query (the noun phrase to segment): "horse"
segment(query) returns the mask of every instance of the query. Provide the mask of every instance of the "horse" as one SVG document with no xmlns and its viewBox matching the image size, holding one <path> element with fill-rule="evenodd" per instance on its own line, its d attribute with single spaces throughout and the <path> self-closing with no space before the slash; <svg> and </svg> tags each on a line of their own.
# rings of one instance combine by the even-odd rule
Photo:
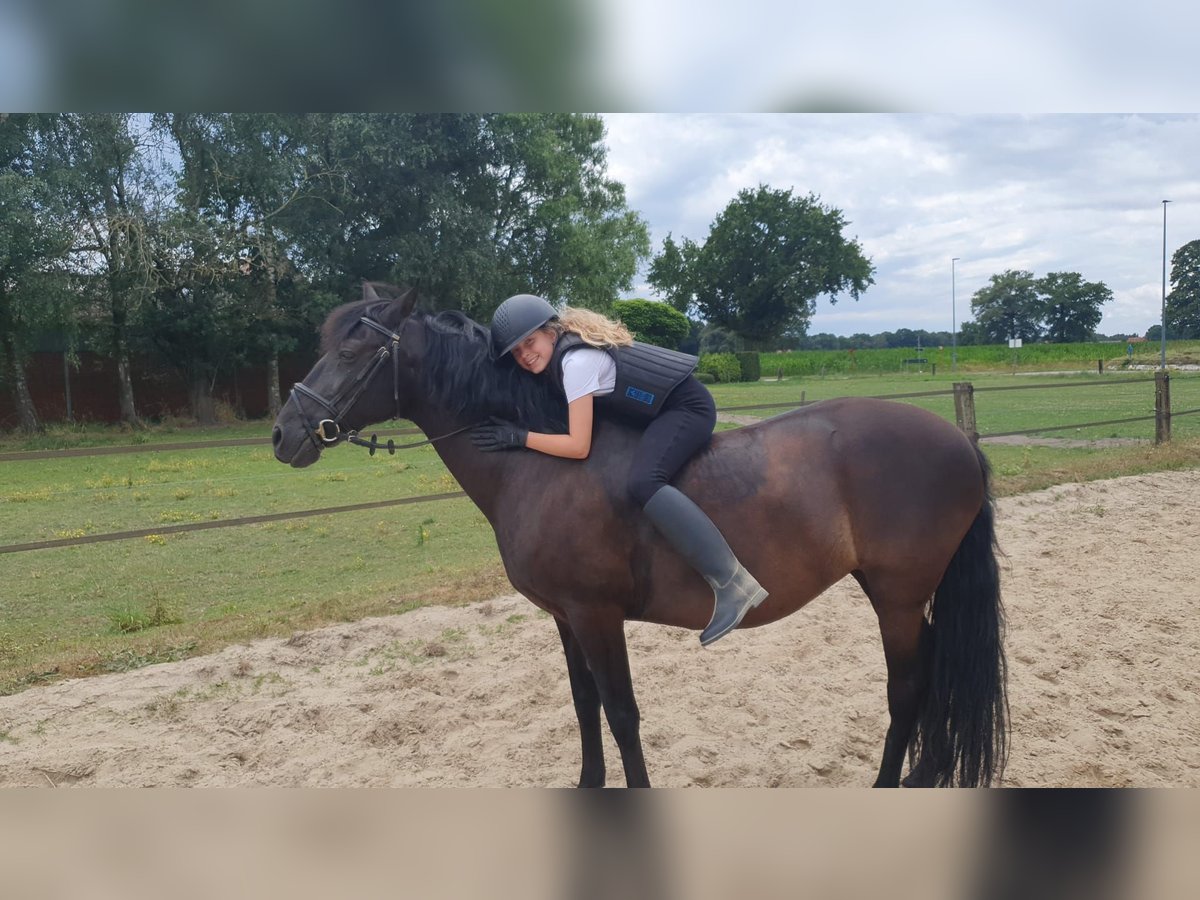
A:
<svg viewBox="0 0 1200 900">
<path fill-rule="evenodd" d="M 672 482 L 705 510 L 770 595 L 738 627 L 757 628 L 790 615 L 847 575 L 854 576 L 877 614 L 886 663 L 889 722 L 875 787 L 899 787 L 906 754 L 910 764 L 903 786 L 986 786 L 1001 777 L 1007 756 L 1007 672 L 989 464 L 974 442 L 952 424 L 920 408 L 879 399 L 841 398 L 818 402 L 735 430 L 717 433 Z M 273 426 L 275 458 L 296 468 L 314 464 L 324 448 L 347 440 L 374 448 L 357 430 L 392 418 L 410 420 L 432 441 L 444 464 L 492 526 L 506 573 L 516 590 L 552 616 L 561 638 L 581 740 L 580 788 L 605 786 L 601 709 L 619 749 L 627 787 L 650 787 L 624 630 L 627 619 L 701 631 L 711 615 L 713 596 L 708 584 L 667 545 L 626 492 L 625 476 L 639 432 L 627 423 L 597 416 L 590 456 L 572 461 L 525 450 L 485 454 L 472 445 L 468 430 L 496 415 L 535 427 L 563 427 L 566 402 L 545 391 L 545 381 L 492 360 L 488 329 L 459 312 L 417 312 L 415 291 L 366 283 L 363 298 L 332 311 L 322 328 L 322 356 L 289 396 Z"/>
</svg>

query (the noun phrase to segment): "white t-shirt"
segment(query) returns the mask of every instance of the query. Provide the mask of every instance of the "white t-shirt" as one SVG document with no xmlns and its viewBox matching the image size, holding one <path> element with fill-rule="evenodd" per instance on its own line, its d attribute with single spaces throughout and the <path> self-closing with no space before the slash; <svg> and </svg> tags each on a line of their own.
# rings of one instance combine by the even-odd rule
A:
<svg viewBox="0 0 1200 900">
<path fill-rule="evenodd" d="M 612 358 L 606 351 L 589 347 L 582 347 L 569 351 L 563 358 L 562 366 L 563 374 L 563 384 L 568 403 L 588 394 L 605 395 L 614 392 L 616 381 L 616 365 Z"/>
</svg>

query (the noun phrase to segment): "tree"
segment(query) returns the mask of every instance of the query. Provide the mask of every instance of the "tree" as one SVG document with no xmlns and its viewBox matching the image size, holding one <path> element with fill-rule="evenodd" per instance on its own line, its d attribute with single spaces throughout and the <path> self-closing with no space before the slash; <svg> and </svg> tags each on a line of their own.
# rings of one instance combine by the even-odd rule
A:
<svg viewBox="0 0 1200 900">
<path fill-rule="evenodd" d="M 623 186 L 607 177 L 603 122 L 598 116 L 566 114 L 344 114 L 317 119 L 313 126 L 320 136 L 312 142 L 340 175 L 331 181 L 325 211 L 312 219 L 325 225 L 301 239 L 329 273 L 334 291 L 347 295 L 354 281 L 363 278 L 415 285 L 438 305 L 457 307 L 477 316 L 489 314 L 505 296 L 527 291 L 580 306 L 606 310 L 621 291 L 628 289 L 641 261 L 649 255 L 648 229 L 639 216 L 626 208 Z"/>
<path fill-rule="evenodd" d="M 221 278 L 223 292 L 236 304 L 218 303 L 211 311 L 224 310 L 235 337 L 213 343 L 214 359 L 189 375 L 195 403 L 209 409 L 212 404 L 204 389 L 214 367 L 251 359 L 266 363 L 268 382 L 268 415 L 275 416 L 280 408 L 279 353 L 296 347 L 300 333 L 326 310 L 295 280 L 296 266 L 292 257 L 297 238 L 308 230 L 300 200 L 318 198 L 332 172 L 313 146 L 304 117 L 298 115 L 233 113 L 156 115 L 156 126 L 171 135 L 182 163 L 177 182 L 177 208 L 191 210 L 190 227 L 214 230 L 210 248 L 225 255 L 208 261 L 209 268 Z M 193 370 L 198 360 L 190 347 L 169 350 L 164 357 L 171 362 L 189 360 Z M 175 273 L 197 272 L 194 264 Z M 202 237 L 192 250 L 205 242 Z"/>
<path fill-rule="evenodd" d="M 649 229 L 639 215 L 626 208 L 624 185 L 607 177 L 603 121 L 596 115 L 497 115 L 484 117 L 486 145 L 501 154 L 496 162 L 485 162 L 485 171 L 501 176 L 483 181 L 499 194 L 499 214 L 488 247 L 494 246 L 505 264 L 499 274 L 510 274 L 506 290 L 485 305 L 489 312 L 507 294 L 531 288 L 549 298 L 605 310 L 621 290 L 628 290 L 641 262 L 650 255 Z M 505 273 L 508 260 L 515 262 L 515 271 Z"/>
<path fill-rule="evenodd" d="M 975 320 L 988 343 L 1006 343 L 1009 338 L 1019 338 L 1025 341 L 1034 341 L 1041 335 L 1042 307 L 1037 284 L 1031 272 L 1020 270 L 1008 270 L 1003 273 L 991 276 L 990 284 L 979 290 L 972 296 L 971 305 Z M 967 331 L 965 322 L 963 332 Z"/>
<path fill-rule="evenodd" d="M 1200 338 L 1200 240 L 1193 240 L 1178 248 L 1172 255 L 1171 290 L 1166 299 L 1167 334 L 1169 338 Z"/>
<path fill-rule="evenodd" d="M 678 308 L 686 300 L 710 323 L 727 327 L 750 339 L 768 341 L 786 331 L 803 333 L 815 309 L 816 297 L 825 294 L 835 303 L 840 292 L 848 291 L 855 300 L 873 281 L 873 268 L 856 241 L 846 239 L 842 233 L 846 223 L 840 210 L 822 205 L 817 196 L 793 197 L 791 190 L 773 190 L 765 185 L 741 191 L 716 218 L 702 247 L 678 249 L 668 244 L 660 264 L 651 267 L 650 283 Z"/>
<path fill-rule="evenodd" d="M 957 346 L 966 346 L 981 345 L 989 343 L 988 337 L 981 326 L 976 321 L 967 321 L 960 324 L 957 339 Z"/>
<path fill-rule="evenodd" d="M 0 359 L 10 381 L 20 428 L 30 432 L 41 428 L 24 369 L 31 342 L 42 328 L 63 328 L 69 320 L 65 300 L 66 262 L 73 238 L 70 223 L 54 191 L 53 180 L 60 171 L 47 163 L 44 131 L 53 124 L 54 116 L 8 115 L 0 117 Z"/>
<path fill-rule="evenodd" d="M 697 313 L 697 292 L 692 280 L 699 248 L 690 240 L 685 238 L 681 247 L 674 242 L 669 232 L 664 240 L 662 250 L 652 260 L 648 274 L 649 283 L 654 286 L 670 306 L 687 316 Z"/>
<path fill-rule="evenodd" d="M 737 335 L 730 330 L 717 325 L 709 325 L 702 329 L 700 334 L 699 351 L 702 354 L 727 353 L 734 353 L 738 352 Z"/>
<path fill-rule="evenodd" d="M 636 340 L 675 350 L 690 333 L 690 323 L 685 315 L 667 304 L 643 299 L 631 299 L 614 302 L 613 309 L 618 319 L 630 329 Z"/>
<path fill-rule="evenodd" d="M 1112 292 L 1103 282 L 1084 282 L 1080 274 L 1072 272 L 1059 272 L 1048 274 L 1035 283 L 1042 302 L 1042 314 L 1047 339 L 1053 343 L 1082 342 L 1091 340 L 1102 317 L 1100 306 L 1112 300 Z"/>
<path fill-rule="evenodd" d="M 77 239 L 72 251 L 76 268 L 102 316 L 103 342 L 116 363 L 121 421 L 131 425 L 138 424 L 130 364 L 130 343 L 142 305 L 153 289 L 153 258 L 147 235 L 154 214 L 158 185 L 145 153 L 152 136 L 136 125 L 131 114 L 100 114 L 64 114 L 55 117 L 54 127 L 46 133 L 56 159 L 61 202 L 78 218 Z"/>
</svg>

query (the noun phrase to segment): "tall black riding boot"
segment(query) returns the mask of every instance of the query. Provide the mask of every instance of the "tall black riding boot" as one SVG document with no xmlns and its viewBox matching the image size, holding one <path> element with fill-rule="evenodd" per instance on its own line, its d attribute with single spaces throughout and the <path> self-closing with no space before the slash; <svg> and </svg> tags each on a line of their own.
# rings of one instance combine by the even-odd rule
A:
<svg viewBox="0 0 1200 900">
<path fill-rule="evenodd" d="M 657 490 L 643 508 L 657 529 L 696 571 L 700 573 L 714 590 L 715 606 L 712 618 L 700 637 L 701 644 L 706 646 L 735 628 L 750 609 L 759 605 L 769 594 L 740 563 L 717 528 L 703 511 L 681 492 L 669 485 Z"/>
</svg>

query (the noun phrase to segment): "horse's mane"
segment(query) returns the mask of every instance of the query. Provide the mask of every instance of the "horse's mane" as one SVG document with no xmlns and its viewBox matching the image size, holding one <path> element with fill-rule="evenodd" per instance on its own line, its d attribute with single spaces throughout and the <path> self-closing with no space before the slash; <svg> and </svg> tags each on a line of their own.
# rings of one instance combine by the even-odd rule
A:
<svg viewBox="0 0 1200 900">
<path fill-rule="evenodd" d="M 506 359 L 498 363 L 492 360 L 490 330 L 459 311 L 447 311 L 423 318 L 426 337 L 422 375 L 427 397 L 465 419 L 482 420 L 493 414 L 512 419 L 531 429 L 546 432 L 566 431 L 566 400 L 555 391 L 549 378 L 533 376 Z"/>
<path fill-rule="evenodd" d="M 434 403 L 464 419 L 483 421 L 493 415 L 516 421 L 529 429 L 547 432 L 565 432 L 567 412 L 565 399 L 555 391 L 549 379 L 534 376 L 508 361 L 494 362 L 491 357 L 490 330 L 459 311 L 448 311 L 430 315 L 414 313 L 412 317 L 422 323 L 425 337 L 424 358 L 419 371 L 425 396 Z M 394 300 L 357 301 L 340 306 L 329 315 L 321 330 L 321 353 L 325 354 L 349 341 L 369 338 L 374 334 L 360 324 L 363 315 L 396 328 Z"/>
</svg>

